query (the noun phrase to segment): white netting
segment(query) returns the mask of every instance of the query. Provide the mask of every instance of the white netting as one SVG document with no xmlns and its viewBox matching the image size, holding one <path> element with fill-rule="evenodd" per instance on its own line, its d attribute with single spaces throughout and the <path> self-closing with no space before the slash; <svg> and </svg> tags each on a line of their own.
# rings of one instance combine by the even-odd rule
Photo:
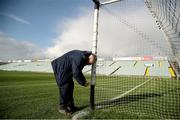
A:
<svg viewBox="0 0 180 120">
<path fill-rule="evenodd" d="M 111 113 L 118 114 L 124 112 L 130 114 L 134 114 L 140 116 L 148 116 L 154 118 L 180 118 L 180 101 L 180 81 L 175 79 L 177 75 L 171 63 L 171 58 L 174 58 L 173 50 L 171 46 L 172 42 L 167 39 L 166 38 L 163 32 L 157 25 L 156 21 L 153 17 L 147 6 L 147 1 L 139 0 L 124 0 L 111 4 L 105 5 L 100 7 L 100 11 L 98 37 L 98 50 L 97 75 L 95 90 L 95 100 L 96 108 L 99 109 L 109 111 L 115 111 Z M 164 0 L 158 0 L 159 4 Z M 105 2 L 108 0 L 102 0 L 100 2 Z M 176 4 L 176 9 L 180 4 Z M 148 0 L 149 3 L 153 1 Z"/>
</svg>

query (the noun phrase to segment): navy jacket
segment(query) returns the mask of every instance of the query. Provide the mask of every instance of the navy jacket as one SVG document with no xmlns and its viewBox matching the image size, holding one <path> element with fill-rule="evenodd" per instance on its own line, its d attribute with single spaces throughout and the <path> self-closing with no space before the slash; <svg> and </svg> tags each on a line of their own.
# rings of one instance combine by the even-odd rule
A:
<svg viewBox="0 0 180 120">
<path fill-rule="evenodd" d="M 77 82 L 83 86 L 85 85 L 86 81 L 86 80 L 82 72 L 83 67 L 86 65 L 87 65 L 88 56 L 91 55 L 92 52 L 88 51 L 73 50 L 69 52 L 56 59 L 51 62 L 52 66 L 55 76 L 57 83 L 61 86 L 67 83 L 72 81 L 72 77 L 74 77 L 77 81 Z"/>
</svg>

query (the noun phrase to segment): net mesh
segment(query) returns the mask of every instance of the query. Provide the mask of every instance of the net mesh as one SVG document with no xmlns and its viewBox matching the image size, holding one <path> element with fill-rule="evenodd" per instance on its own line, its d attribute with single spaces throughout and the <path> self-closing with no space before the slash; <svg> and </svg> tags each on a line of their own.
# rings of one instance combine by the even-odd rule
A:
<svg viewBox="0 0 180 120">
<path fill-rule="evenodd" d="M 178 44 L 173 42 L 165 37 L 164 30 L 160 30 L 156 20 L 152 17 L 152 13 L 147 10 L 153 11 L 157 9 L 156 11 L 160 17 L 158 21 L 163 21 L 163 14 L 167 6 L 164 6 L 165 2 L 164 0 L 149 0 L 145 1 L 139 0 L 125 0 L 111 4 L 105 5 L 100 7 L 99 25 L 98 36 L 98 49 L 97 74 L 95 90 L 95 103 L 96 109 L 108 111 L 112 111 L 112 114 L 126 113 L 141 116 L 146 116 L 154 118 L 180 118 L 180 81 L 176 79 L 178 74 L 174 68 L 174 64 L 171 63 L 172 58 L 179 56 L 173 53 L 174 49 L 178 53 L 177 46 Z M 169 28 L 176 32 L 178 38 L 173 39 L 179 40 L 179 22 L 174 18 L 175 16 L 179 19 L 179 0 L 172 0 L 172 6 L 177 6 L 168 14 L 175 15 L 170 18 L 171 24 Z M 108 0 L 101 0 L 101 3 Z M 168 5 L 170 0 L 166 0 Z M 86 73 L 90 72 L 87 68 Z M 154 3 L 156 7 L 152 7 Z M 146 6 L 150 5 L 150 7 Z"/>
<path fill-rule="evenodd" d="M 163 30 L 163 31 L 166 35 L 168 38 L 168 40 L 171 44 L 173 54 L 179 56 L 180 51 L 179 47 L 180 43 L 180 24 L 179 20 L 180 16 L 180 1 L 176 0 L 146 0 L 145 2 L 146 4 L 153 16 L 156 20 L 156 22 L 159 28 Z"/>
</svg>

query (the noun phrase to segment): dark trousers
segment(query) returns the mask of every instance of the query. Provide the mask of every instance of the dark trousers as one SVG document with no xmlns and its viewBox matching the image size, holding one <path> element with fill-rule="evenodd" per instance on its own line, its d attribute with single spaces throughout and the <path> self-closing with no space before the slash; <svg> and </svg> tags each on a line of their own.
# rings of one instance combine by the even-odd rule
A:
<svg viewBox="0 0 180 120">
<path fill-rule="evenodd" d="M 74 92 L 74 84 L 73 80 L 70 80 L 70 81 L 62 86 L 58 86 L 59 88 L 59 101 L 60 107 L 64 107 L 69 106 L 70 107 L 74 107 L 73 90 Z"/>
</svg>

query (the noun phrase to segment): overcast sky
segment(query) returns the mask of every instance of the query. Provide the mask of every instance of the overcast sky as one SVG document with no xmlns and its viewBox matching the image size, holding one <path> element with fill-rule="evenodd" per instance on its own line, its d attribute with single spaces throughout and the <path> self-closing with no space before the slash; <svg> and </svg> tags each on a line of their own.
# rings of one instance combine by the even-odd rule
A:
<svg viewBox="0 0 180 120">
<path fill-rule="evenodd" d="M 0 59 L 3 60 L 13 59 L 52 58 L 59 56 L 70 50 L 76 49 L 87 50 L 91 50 L 93 23 L 93 4 L 91 0 L 0 0 Z M 130 2 L 132 0 L 127 0 L 101 8 L 100 15 L 99 31 L 98 52 L 99 55 L 116 56 L 124 56 L 147 55 L 159 55 L 157 54 L 165 55 L 169 52 L 168 48 L 168 44 L 165 40 L 162 34 L 148 10 L 145 6 L 143 0 L 134 0 Z M 143 35 L 148 36 L 148 39 L 143 37 Z"/>
</svg>

